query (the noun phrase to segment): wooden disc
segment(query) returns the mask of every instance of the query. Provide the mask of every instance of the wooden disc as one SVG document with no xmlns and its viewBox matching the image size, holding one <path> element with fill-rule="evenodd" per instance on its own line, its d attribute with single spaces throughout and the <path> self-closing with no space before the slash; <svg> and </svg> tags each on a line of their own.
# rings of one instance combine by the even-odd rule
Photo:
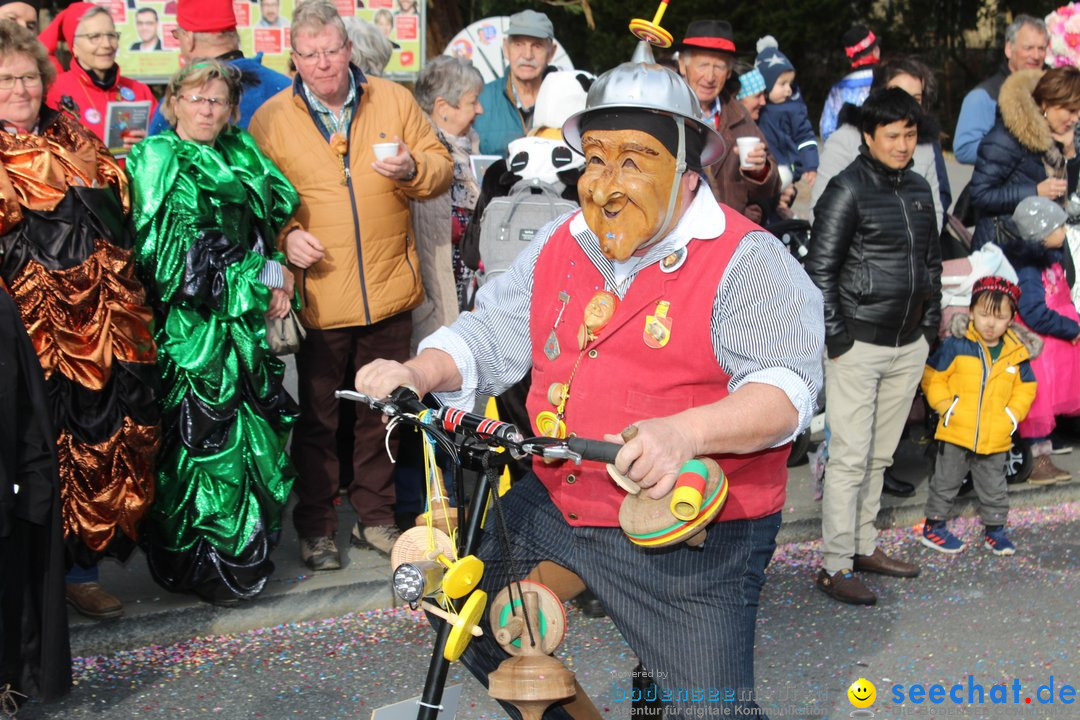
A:
<svg viewBox="0 0 1080 720">
<path fill-rule="evenodd" d="M 424 526 L 416 526 L 403 532 L 392 548 L 390 555 L 391 572 L 395 571 L 403 563 L 425 560 L 435 560 L 440 553 L 448 558 L 452 559 L 455 552 L 453 542 L 447 534 L 437 528 L 432 529 L 430 539 L 428 528 Z M 436 548 L 434 552 L 429 550 L 432 539 Z"/>
<path fill-rule="evenodd" d="M 515 704 L 522 713 L 523 718 L 540 718 L 545 708 L 553 702 L 573 697 L 576 693 L 575 675 L 558 660 L 548 655 L 535 656 L 517 656 L 505 659 L 488 677 L 488 693 L 490 697 Z"/>
<path fill-rule="evenodd" d="M 669 48 L 673 43 L 673 37 L 670 32 L 649 20 L 639 19 L 632 19 L 629 25 L 629 29 L 638 39 L 647 41 L 651 44 L 660 48 Z"/>
<path fill-rule="evenodd" d="M 608 463 L 606 468 L 609 475 L 618 486 L 633 496 L 641 492 L 641 487 L 636 483 L 621 473 L 615 468 L 614 464 Z"/>
<path fill-rule="evenodd" d="M 556 594 L 544 585 L 523 579 L 520 583 L 520 594 L 517 583 L 505 587 L 496 594 L 490 603 L 489 620 L 493 633 L 506 626 L 513 617 L 521 617 L 522 593 L 537 592 L 540 618 L 530 617 L 532 632 L 540 634 L 540 648 L 544 654 L 552 654 L 564 637 L 567 622 L 564 607 Z M 522 639 L 518 638 L 509 643 L 499 643 L 510 655 L 516 656 L 522 654 Z M 511 588 L 513 592 L 513 603 L 511 607 Z"/>
<path fill-rule="evenodd" d="M 726 477 L 716 462 L 709 458 L 701 458 L 708 471 L 701 512 L 693 520 L 683 522 L 670 512 L 671 491 L 660 499 L 651 499 L 646 492 L 627 496 L 622 502 L 619 515 L 620 526 L 631 542 L 644 547 L 666 547 L 686 540 L 694 536 L 716 517 L 722 508 L 727 495 L 728 487 Z"/>
</svg>

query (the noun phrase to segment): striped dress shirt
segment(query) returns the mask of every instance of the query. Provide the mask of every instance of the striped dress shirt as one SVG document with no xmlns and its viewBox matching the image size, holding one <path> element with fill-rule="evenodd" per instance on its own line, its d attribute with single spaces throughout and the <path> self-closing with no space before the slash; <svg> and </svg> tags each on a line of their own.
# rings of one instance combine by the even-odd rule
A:
<svg viewBox="0 0 1080 720">
<path fill-rule="evenodd" d="M 824 328 L 822 295 L 784 246 L 772 234 L 762 231 L 745 234 L 715 289 L 711 328 L 713 351 L 720 367 L 730 376 L 729 393 L 748 383 L 768 384 L 783 390 L 799 414 L 799 428 L 779 445 L 789 441 L 806 427 L 816 410 L 817 395 L 822 385 Z M 474 311 L 462 313 L 454 324 L 440 329 L 420 343 L 419 351 L 432 347 L 450 354 L 464 379 L 459 391 L 437 394 L 443 402 L 471 410 L 477 393 L 497 395 L 523 377 L 531 368 L 532 347 L 529 330 L 533 270 L 542 249 L 556 227 L 569 220 L 570 231 L 605 280 L 606 289 L 623 298 L 638 272 L 690 243 L 695 238 L 719 238 L 726 228 L 724 213 L 707 187 L 702 186 L 676 227 L 641 256 L 619 263 L 605 257 L 581 213 L 565 215 L 544 227 L 508 270 L 480 289 Z M 685 262 L 694 262 L 692 245 Z"/>
</svg>

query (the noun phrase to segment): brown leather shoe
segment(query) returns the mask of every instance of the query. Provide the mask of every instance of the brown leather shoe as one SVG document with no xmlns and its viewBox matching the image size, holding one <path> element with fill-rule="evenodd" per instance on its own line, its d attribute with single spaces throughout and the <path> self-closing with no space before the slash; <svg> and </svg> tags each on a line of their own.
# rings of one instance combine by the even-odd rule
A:
<svg viewBox="0 0 1080 720">
<path fill-rule="evenodd" d="M 1027 480 L 1029 484 L 1040 486 L 1054 484 L 1058 482 L 1066 482 L 1071 479 L 1071 473 L 1061 468 L 1052 462 L 1050 455 L 1042 455 L 1034 458 L 1033 467 L 1032 471 Z"/>
<path fill-rule="evenodd" d="M 103 589 L 97 582 L 65 584 L 65 597 L 67 602 L 81 614 L 92 619 L 107 619 L 120 617 L 123 613 L 123 606 L 117 598 Z"/>
<path fill-rule="evenodd" d="M 918 576 L 921 571 L 917 565 L 889 557 L 879 548 L 875 548 L 873 554 L 868 556 L 856 554 L 853 557 L 853 570 L 857 572 L 867 572 L 902 578 L 913 578 Z"/>
<path fill-rule="evenodd" d="M 828 574 L 826 570 L 820 569 L 816 581 L 816 587 L 832 598 L 841 602 L 857 605 L 876 605 L 877 596 L 866 585 L 849 570 L 841 570 L 832 575 Z"/>
</svg>

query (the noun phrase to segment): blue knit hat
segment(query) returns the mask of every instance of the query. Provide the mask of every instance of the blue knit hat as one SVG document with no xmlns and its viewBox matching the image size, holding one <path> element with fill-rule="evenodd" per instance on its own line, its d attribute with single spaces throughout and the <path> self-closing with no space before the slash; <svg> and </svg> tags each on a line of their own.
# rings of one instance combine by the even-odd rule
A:
<svg viewBox="0 0 1080 720">
<path fill-rule="evenodd" d="M 794 72 L 795 68 L 790 61 L 779 49 L 778 44 L 774 37 L 770 35 L 766 35 L 758 40 L 757 45 L 758 54 L 754 65 L 761 73 L 764 79 L 766 93 L 770 93 L 778 78 L 785 72 Z"/>
<path fill-rule="evenodd" d="M 741 89 L 736 95 L 736 99 L 741 99 L 759 94 L 766 91 L 765 81 L 760 71 L 755 67 L 740 75 L 739 78 Z"/>
</svg>

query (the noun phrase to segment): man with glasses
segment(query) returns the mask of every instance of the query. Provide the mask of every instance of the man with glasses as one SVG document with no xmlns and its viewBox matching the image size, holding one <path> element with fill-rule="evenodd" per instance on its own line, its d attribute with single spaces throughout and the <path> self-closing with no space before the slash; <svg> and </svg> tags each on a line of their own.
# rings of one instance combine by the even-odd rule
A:
<svg viewBox="0 0 1080 720">
<path fill-rule="evenodd" d="M 231 0 L 180 0 L 177 9 L 177 26 L 172 32 L 175 39 L 179 42 L 181 62 L 187 64 L 195 58 L 216 58 L 241 70 L 243 91 L 239 105 L 239 117 L 235 125 L 243 129 L 247 128 L 256 110 L 271 97 L 290 85 L 289 77 L 262 65 L 261 58 L 246 58 L 240 48 L 240 39 L 236 29 L 236 21 Z M 159 111 L 152 119 L 149 132 L 152 136 L 170 127 Z"/>
<path fill-rule="evenodd" d="M 339 467 L 336 443 L 338 404 L 333 391 L 349 385 L 348 372 L 382 356 L 404 361 L 410 353 L 411 311 L 424 299 L 415 241 L 408 202 L 446 192 L 453 174 L 450 155 L 408 90 L 390 81 L 366 76 L 350 62 L 352 46 L 336 6 L 325 0 L 311 0 L 296 7 L 289 35 L 297 74 L 293 87 L 274 96 L 254 115 L 249 130 L 263 150 L 300 192 L 301 205 L 280 237 L 303 302 L 301 320 L 309 332 L 296 357 L 301 416 L 293 432 L 292 457 L 300 477 L 293 487 L 299 497 L 293 517 L 301 542 L 301 559 L 313 570 L 336 570 L 342 566 L 335 541 Z M 354 433 L 353 478 L 346 491 L 360 521 L 352 530 L 352 544 L 388 554 L 399 533 L 395 524 L 393 467 L 384 447 L 385 429 L 377 413 L 358 412 Z M 377 160 L 375 144 L 386 145 L 390 155 Z M 395 454 L 397 435 L 389 440 Z"/>
<path fill-rule="evenodd" d="M 130 51 L 159 51 L 163 50 L 162 41 L 159 35 L 159 21 L 157 11 L 151 7 L 139 8 L 136 14 L 136 30 L 140 41 L 131 45 Z"/>
</svg>

